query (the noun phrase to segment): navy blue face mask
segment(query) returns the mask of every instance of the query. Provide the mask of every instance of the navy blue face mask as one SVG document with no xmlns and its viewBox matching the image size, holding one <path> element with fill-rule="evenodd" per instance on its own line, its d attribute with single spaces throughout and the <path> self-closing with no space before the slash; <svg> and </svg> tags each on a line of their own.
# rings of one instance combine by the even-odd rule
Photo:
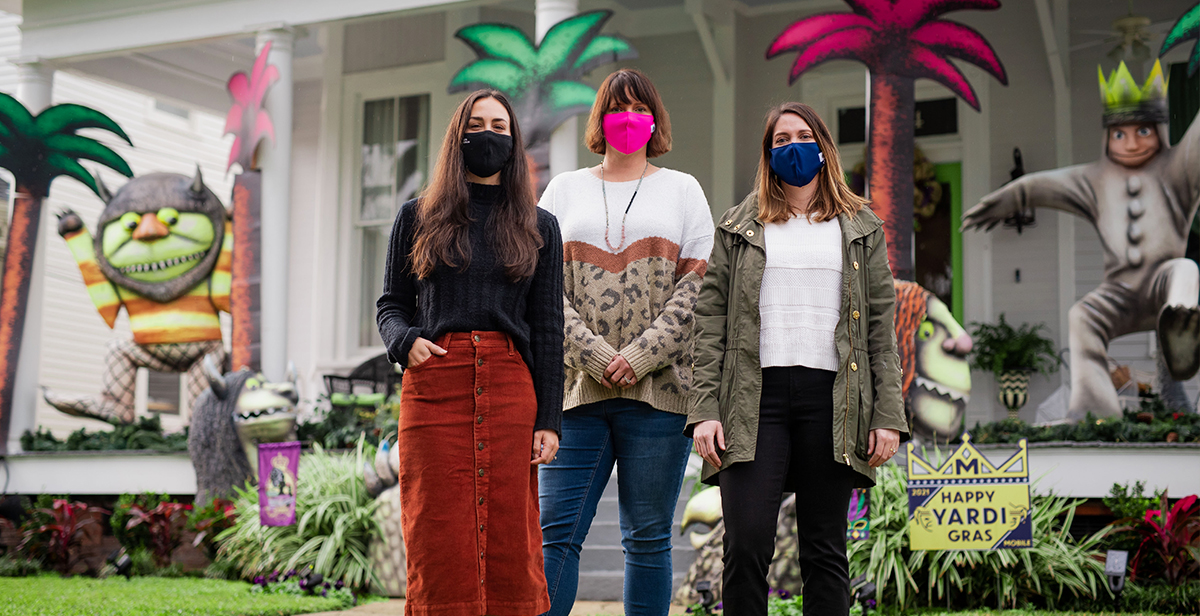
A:
<svg viewBox="0 0 1200 616">
<path fill-rule="evenodd" d="M 798 187 L 806 186 L 814 179 L 826 162 L 816 142 L 794 142 L 774 148 L 770 151 L 770 167 L 787 184 Z"/>
</svg>

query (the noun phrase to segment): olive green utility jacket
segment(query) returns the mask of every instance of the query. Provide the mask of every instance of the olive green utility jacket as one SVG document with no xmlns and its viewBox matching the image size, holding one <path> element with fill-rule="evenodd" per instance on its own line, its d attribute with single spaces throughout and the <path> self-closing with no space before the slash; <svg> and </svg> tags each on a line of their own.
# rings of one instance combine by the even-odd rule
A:
<svg viewBox="0 0 1200 616">
<path fill-rule="evenodd" d="M 721 420 L 727 449 L 720 454 L 723 467 L 755 459 L 762 380 L 760 360 L 760 322 L 759 299 L 766 261 L 763 223 L 758 219 L 757 198 L 752 194 L 717 220 L 713 249 L 695 310 L 694 383 L 686 432 L 689 436 L 697 423 L 708 420 Z M 843 298 L 836 336 L 839 367 L 834 386 L 833 458 L 860 473 L 860 488 L 874 485 L 875 471 L 868 465 L 868 436 L 871 429 L 895 429 L 906 442 L 910 432 L 901 395 L 901 373 L 894 328 L 895 293 L 881 220 L 866 207 L 854 215 L 839 215 L 843 239 Z M 715 485 L 718 470 L 705 462 L 702 480 Z M 784 491 L 794 491 L 800 478 L 790 477 Z"/>
</svg>

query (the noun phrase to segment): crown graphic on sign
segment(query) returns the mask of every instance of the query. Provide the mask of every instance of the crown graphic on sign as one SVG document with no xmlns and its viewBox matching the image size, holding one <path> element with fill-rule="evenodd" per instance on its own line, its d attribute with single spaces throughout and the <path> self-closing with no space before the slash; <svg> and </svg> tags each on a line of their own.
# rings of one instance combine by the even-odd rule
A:
<svg viewBox="0 0 1200 616">
<path fill-rule="evenodd" d="M 909 482 L 911 486 L 930 485 L 945 485 L 985 483 L 1028 483 L 1027 440 L 1022 438 L 1018 444 L 1019 450 L 1000 465 L 994 465 L 973 446 L 969 432 L 962 435 L 962 444 L 937 467 L 916 454 L 913 442 L 908 443 L 907 457 Z"/>
<path fill-rule="evenodd" d="M 1167 121 L 1167 79 L 1162 71 L 1161 62 L 1156 60 L 1150 73 L 1144 84 L 1139 85 L 1123 61 L 1106 79 L 1102 68 L 1098 68 L 1101 96 L 1104 103 L 1104 126 L 1144 122 L 1161 123 Z"/>
</svg>

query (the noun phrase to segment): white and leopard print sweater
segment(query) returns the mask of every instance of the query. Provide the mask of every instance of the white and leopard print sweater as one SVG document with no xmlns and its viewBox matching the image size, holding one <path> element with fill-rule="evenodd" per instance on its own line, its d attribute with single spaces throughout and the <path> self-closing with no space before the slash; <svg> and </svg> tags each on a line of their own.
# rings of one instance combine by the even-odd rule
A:
<svg viewBox="0 0 1200 616">
<path fill-rule="evenodd" d="M 600 179 L 588 168 L 558 175 L 548 184 L 539 205 L 557 216 L 562 233 L 564 266 L 565 360 L 564 410 L 614 397 L 641 400 L 662 411 L 685 414 L 692 377 L 692 333 L 696 301 L 713 243 L 713 223 L 707 200 L 697 180 L 685 173 L 663 168 L 645 177 L 635 196 L 638 180 L 606 183 L 608 218 L 606 227 Z M 632 387 L 608 389 L 599 383 L 606 368 L 619 352 L 629 363 L 639 380 Z"/>
</svg>

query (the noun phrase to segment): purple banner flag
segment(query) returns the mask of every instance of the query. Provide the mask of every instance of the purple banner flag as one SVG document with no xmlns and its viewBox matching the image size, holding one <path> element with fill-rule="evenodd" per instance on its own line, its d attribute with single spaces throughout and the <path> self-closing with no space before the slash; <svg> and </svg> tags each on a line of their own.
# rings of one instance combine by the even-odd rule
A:
<svg viewBox="0 0 1200 616">
<path fill-rule="evenodd" d="M 264 526 L 289 526 L 295 523 L 295 500 L 301 444 L 299 441 L 277 443 L 260 443 L 258 449 L 260 523 Z"/>
</svg>

